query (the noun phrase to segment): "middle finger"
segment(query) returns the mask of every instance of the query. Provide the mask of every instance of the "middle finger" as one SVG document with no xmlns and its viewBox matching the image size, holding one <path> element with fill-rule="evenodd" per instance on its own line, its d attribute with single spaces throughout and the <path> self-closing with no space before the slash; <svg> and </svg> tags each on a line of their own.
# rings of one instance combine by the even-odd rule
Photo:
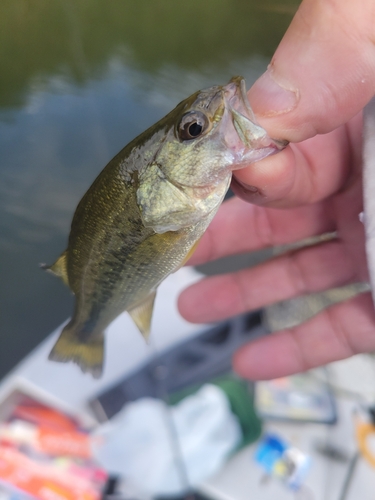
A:
<svg viewBox="0 0 375 500">
<path fill-rule="evenodd" d="M 339 240 L 334 240 L 329 242 L 305 248 L 285 254 L 252 268 L 233 273 L 206 278 L 183 291 L 179 299 L 179 309 L 181 313 L 187 320 L 198 323 L 218 321 L 247 311 L 257 309 L 267 305 L 303 294 L 316 292 L 355 281 L 357 277 L 355 264 L 347 251 L 347 247 Z"/>
</svg>

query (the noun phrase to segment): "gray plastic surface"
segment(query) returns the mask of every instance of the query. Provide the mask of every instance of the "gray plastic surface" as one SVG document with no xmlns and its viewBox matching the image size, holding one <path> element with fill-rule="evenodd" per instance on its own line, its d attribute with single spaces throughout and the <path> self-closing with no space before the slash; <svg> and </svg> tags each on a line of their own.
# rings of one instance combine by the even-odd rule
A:
<svg viewBox="0 0 375 500">
<path fill-rule="evenodd" d="M 206 382 L 216 376 L 230 371 L 232 356 L 238 348 L 249 341 L 267 333 L 261 322 L 261 316 L 259 312 L 251 312 L 221 323 L 184 342 L 161 354 L 119 383 L 90 402 L 90 405 L 99 421 L 104 421 L 115 415 L 128 402 L 144 397 L 164 398 L 168 395 L 192 385 Z"/>
</svg>

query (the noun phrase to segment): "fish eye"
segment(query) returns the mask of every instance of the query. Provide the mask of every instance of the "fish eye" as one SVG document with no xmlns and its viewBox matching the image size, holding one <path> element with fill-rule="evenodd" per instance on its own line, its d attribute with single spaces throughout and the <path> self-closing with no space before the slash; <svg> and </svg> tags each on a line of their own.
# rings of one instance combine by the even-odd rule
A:
<svg viewBox="0 0 375 500">
<path fill-rule="evenodd" d="M 177 128 L 178 137 L 182 140 L 191 140 L 197 138 L 203 134 L 207 130 L 209 123 L 208 119 L 204 113 L 198 111 L 195 111 L 184 114 Z"/>
</svg>

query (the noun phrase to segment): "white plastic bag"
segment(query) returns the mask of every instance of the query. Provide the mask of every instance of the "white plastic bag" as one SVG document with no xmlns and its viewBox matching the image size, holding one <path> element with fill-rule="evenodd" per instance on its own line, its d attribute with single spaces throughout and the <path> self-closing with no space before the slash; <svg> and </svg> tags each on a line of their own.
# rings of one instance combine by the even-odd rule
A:
<svg viewBox="0 0 375 500">
<path fill-rule="evenodd" d="M 234 449 L 241 439 L 241 430 L 237 419 L 231 412 L 227 398 L 221 389 L 213 385 L 206 384 L 194 395 L 187 397 L 174 407 L 168 407 L 160 400 L 145 398 L 129 404 L 109 422 L 100 427 L 96 434 L 99 439 L 93 440 L 100 444 L 94 445 L 94 453 L 97 459 L 109 472 L 119 475 L 142 496 L 171 495 L 183 493 L 187 486 L 195 486 L 221 468 L 229 453 Z M 183 466 L 188 478 L 188 485 L 182 476 L 178 466 L 178 459 L 183 460 Z M 180 457 L 176 457 L 176 439 Z"/>
</svg>

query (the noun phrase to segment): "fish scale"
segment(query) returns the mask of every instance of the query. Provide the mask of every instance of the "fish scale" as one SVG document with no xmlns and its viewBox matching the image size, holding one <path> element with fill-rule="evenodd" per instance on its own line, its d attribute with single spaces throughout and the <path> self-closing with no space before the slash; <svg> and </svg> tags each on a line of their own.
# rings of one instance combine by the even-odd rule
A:
<svg viewBox="0 0 375 500">
<path fill-rule="evenodd" d="M 181 267 L 187 260 L 218 209 L 230 184 L 232 171 L 281 150 L 286 144 L 281 141 L 272 140 L 263 129 L 256 124 L 246 96 L 244 80 L 235 76 L 227 85 L 213 87 L 197 92 L 182 102 L 161 120 L 132 141 L 109 162 L 80 201 L 73 218 L 67 249 L 52 266 L 44 266 L 63 280 L 75 294 L 75 309 L 71 320 L 65 327 L 50 354 L 49 359 L 65 362 L 72 361 L 85 371 L 98 378 L 103 371 L 104 330 L 122 311 L 128 311 L 141 333 L 148 339 L 156 290 L 158 286 L 167 276 Z"/>
</svg>

